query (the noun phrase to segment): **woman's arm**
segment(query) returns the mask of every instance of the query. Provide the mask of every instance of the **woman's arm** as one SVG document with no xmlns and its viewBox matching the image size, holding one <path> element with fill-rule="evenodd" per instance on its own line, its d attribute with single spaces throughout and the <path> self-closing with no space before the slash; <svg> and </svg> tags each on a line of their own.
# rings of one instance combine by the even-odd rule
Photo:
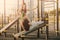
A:
<svg viewBox="0 0 60 40">
<path fill-rule="evenodd" d="M 25 32 L 25 30 L 23 25 L 23 21 L 21 21 L 21 26 Z"/>
<path fill-rule="evenodd" d="M 29 22 L 28 24 L 31 25 L 31 22 L 29 18 L 27 16 L 27 18 Z"/>
</svg>

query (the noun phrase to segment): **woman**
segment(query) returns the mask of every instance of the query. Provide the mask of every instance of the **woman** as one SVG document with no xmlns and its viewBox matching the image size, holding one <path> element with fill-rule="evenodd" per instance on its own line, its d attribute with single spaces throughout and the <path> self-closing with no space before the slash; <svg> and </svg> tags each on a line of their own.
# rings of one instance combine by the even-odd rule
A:
<svg viewBox="0 0 60 40">
<path fill-rule="evenodd" d="M 21 12 L 22 18 L 21 24 L 22 28 L 24 31 L 28 31 L 30 26 L 29 22 L 30 22 L 27 16 L 26 15 L 26 11 L 27 13 L 26 8 L 26 3 L 25 5 L 24 0 L 23 1 Z"/>
<path fill-rule="evenodd" d="M 30 24 L 30 22 L 27 16 L 25 15 L 27 14 L 24 14 L 23 19 L 21 23 L 21 25 L 24 31 L 29 31 L 30 26 L 29 22 Z"/>
</svg>

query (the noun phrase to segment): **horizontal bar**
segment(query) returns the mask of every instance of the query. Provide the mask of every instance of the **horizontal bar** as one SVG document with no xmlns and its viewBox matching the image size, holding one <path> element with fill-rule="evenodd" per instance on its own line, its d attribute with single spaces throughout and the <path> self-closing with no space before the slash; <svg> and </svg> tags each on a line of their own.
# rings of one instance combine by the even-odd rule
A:
<svg viewBox="0 0 60 40">
<path fill-rule="evenodd" d="M 45 6 L 44 8 L 51 8 L 56 6 L 48 6 L 50 7 Z"/>
<path fill-rule="evenodd" d="M 50 2 L 55 2 L 57 1 L 49 0 L 41 0 L 39 1 Z"/>
<path fill-rule="evenodd" d="M 55 3 L 46 3 L 48 4 L 44 4 L 43 6 L 48 5 L 55 5 Z"/>
</svg>

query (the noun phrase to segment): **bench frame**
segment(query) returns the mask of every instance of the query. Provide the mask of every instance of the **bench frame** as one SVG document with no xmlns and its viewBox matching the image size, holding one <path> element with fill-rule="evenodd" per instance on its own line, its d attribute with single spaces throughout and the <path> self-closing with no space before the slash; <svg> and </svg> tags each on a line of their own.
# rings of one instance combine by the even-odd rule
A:
<svg viewBox="0 0 60 40">
<path fill-rule="evenodd" d="M 46 25 L 47 24 L 44 25 L 38 29 L 45 27 L 46 26 L 46 39 L 48 39 L 48 27 Z M 23 37 L 19 36 L 18 38 L 14 37 L 14 36 L 13 34 L 14 40 L 18 40 L 16 39 L 21 38 L 23 40 L 25 40 L 23 39 L 27 37 Z M 39 32 L 38 30 L 37 38 L 39 38 L 38 35 L 39 37 Z M 35 29 L 34 31 L 36 31 Z"/>
</svg>

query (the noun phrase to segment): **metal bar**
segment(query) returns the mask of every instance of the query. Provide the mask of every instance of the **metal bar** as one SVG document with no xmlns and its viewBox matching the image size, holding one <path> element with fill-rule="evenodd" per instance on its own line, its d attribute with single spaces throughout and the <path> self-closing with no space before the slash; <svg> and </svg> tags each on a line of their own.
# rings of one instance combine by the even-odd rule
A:
<svg viewBox="0 0 60 40">
<path fill-rule="evenodd" d="M 55 3 L 55 2 L 52 3 L 44 4 L 44 6 L 47 5 L 51 5 Z"/>
<path fill-rule="evenodd" d="M 7 17 L 8 19 L 8 24 L 9 22 L 9 17 Z"/>
<path fill-rule="evenodd" d="M 4 0 L 4 23 L 6 23 L 6 0 Z"/>
<path fill-rule="evenodd" d="M 43 12 L 44 14 L 44 8 L 43 4 L 44 4 L 42 0 L 41 1 L 41 21 L 45 21 L 43 19 L 43 14 L 44 16 Z M 42 27 L 41 29 L 41 33 L 44 33 L 42 31 Z"/>
<path fill-rule="evenodd" d="M 17 13 L 19 16 L 19 11 L 18 13 L 19 9 L 19 0 L 17 0 Z"/>
<path fill-rule="evenodd" d="M 41 1 L 41 18 L 43 18 L 43 5 L 42 0 Z"/>
<path fill-rule="evenodd" d="M 48 26 L 46 26 L 46 40 L 48 40 Z"/>
<path fill-rule="evenodd" d="M 48 29 L 49 31 L 48 26 L 48 14 L 44 15 L 47 17 L 45 17 L 46 29 L 46 40 L 48 40 L 48 34 L 49 36 L 48 32 L 49 33 Z"/>
<path fill-rule="evenodd" d="M 46 2 L 57 2 L 55 1 L 43 1 Z"/>
<path fill-rule="evenodd" d="M 6 37 L 6 32 L 4 32 L 4 37 Z"/>
<path fill-rule="evenodd" d="M 37 0 L 38 6 L 37 13 L 38 11 L 38 20 L 39 22 L 39 17 L 40 19 L 39 14 L 39 0 Z M 39 31 L 39 30 L 38 28 L 37 36 L 39 39 L 39 34 L 40 36 Z"/>
<path fill-rule="evenodd" d="M 42 1 L 44 1 L 44 2 L 57 2 L 52 0 L 42 0 Z M 41 1 L 41 0 L 40 0 Z"/>
<path fill-rule="evenodd" d="M 4 0 L 4 25 L 6 22 L 6 0 Z M 6 38 L 6 32 L 4 32 L 5 36 Z"/>
<path fill-rule="evenodd" d="M 17 25 L 17 31 L 19 34 L 19 20 L 18 18 Z"/>
<path fill-rule="evenodd" d="M 56 14 L 57 18 L 56 16 L 57 22 L 57 27 L 56 36 L 60 35 L 59 34 L 59 17 L 58 6 L 58 0 L 57 1 L 57 13 Z"/>
<path fill-rule="evenodd" d="M 51 8 L 55 6 L 48 6 L 50 7 L 45 6 L 44 8 Z"/>
<path fill-rule="evenodd" d="M 2 29 L 3 27 L 3 13 L 2 15 Z"/>
<path fill-rule="evenodd" d="M 55 14 L 56 16 L 55 11 L 55 2 L 54 5 L 54 32 L 55 30 Z"/>
<path fill-rule="evenodd" d="M 39 14 L 39 0 L 38 0 L 37 4 L 38 3 L 37 13 L 38 11 L 38 20 L 39 22 L 39 17 L 40 19 Z"/>
</svg>

